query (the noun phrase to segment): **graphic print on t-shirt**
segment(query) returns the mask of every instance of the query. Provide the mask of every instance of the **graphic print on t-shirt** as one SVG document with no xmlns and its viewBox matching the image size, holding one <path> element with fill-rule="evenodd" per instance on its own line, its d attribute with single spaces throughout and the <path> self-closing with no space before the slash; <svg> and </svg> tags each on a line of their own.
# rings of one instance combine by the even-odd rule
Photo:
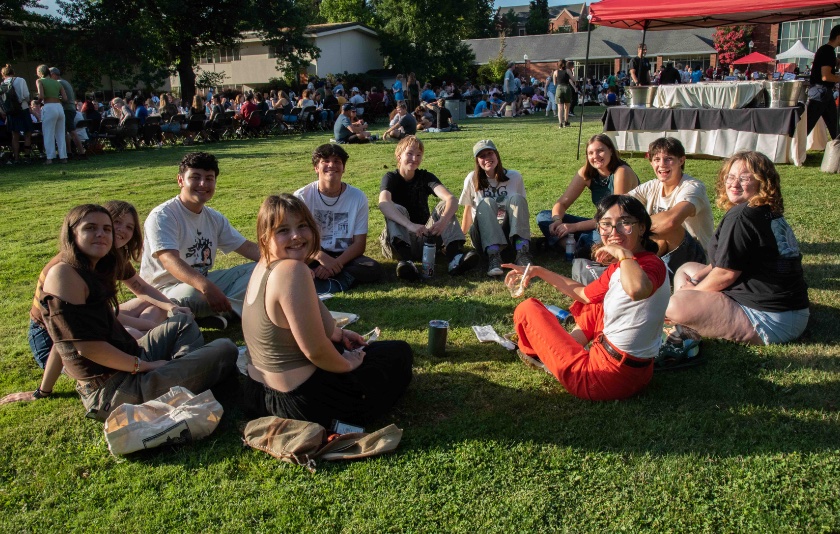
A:
<svg viewBox="0 0 840 534">
<path fill-rule="evenodd" d="M 505 197 L 508 195 L 506 183 L 502 183 L 497 186 L 488 185 L 488 187 L 480 190 L 479 195 L 483 198 L 492 198 L 497 200 Z"/>
<path fill-rule="evenodd" d="M 195 243 L 187 249 L 186 258 L 187 262 L 196 270 L 206 277 L 213 264 L 212 251 L 212 242 L 209 238 L 201 237 L 201 232 L 197 230 L 197 235 L 195 239 Z"/>
<path fill-rule="evenodd" d="M 777 243 L 777 247 L 781 258 L 796 258 L 800 256 L 800 250 L 798 242 L 791 227 L 783 217 L 779 217 L 771 220 L 771 228 Z"/>
<path fill-rule="evenodd" d="M 314 215 L 321 232 L 321 245 L 325 250 L 334 251 L 344 251 L 352 242 L 352 236 L 350 236 L 349 217 L 349 213 L 345 212 L 335 212 L 328 210 L 322 210 L 316 209 Z"/>
</svg>

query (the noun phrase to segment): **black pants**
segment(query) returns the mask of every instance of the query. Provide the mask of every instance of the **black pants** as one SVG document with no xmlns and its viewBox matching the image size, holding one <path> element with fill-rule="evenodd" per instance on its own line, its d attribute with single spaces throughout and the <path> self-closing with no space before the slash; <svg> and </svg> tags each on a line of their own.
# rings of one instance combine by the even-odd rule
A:
<svg viewBox="0 0 840 534">
<path fill-rule="evenodd" d="M 818 85 L 810 88 L 808 92 L 807 113 L 807 132 L 810 134 L 820 117 L 824 119 L 832 139 L 836 138 L 838 134 L 837 119 L 837 107 L 834 99 L 832 90 L 822 85 Z"/>
<path fill-rule="evenodd" d="M 245 389 L 246 403 L 261 416 L 268 415 L 315 422 L 329 429 L 335 420 L 363 426 L 388 412 L 405 392 L 412 378 L 413 351 L 405 341 L 383 341 L 373 343 L 366 347 L 364 360 L 361 366 L 349 373 L 332 373 L 319 369 L 305 382 L 293 391 L 285 393 L 274 390 L 249 378 Z"/>
</svg>

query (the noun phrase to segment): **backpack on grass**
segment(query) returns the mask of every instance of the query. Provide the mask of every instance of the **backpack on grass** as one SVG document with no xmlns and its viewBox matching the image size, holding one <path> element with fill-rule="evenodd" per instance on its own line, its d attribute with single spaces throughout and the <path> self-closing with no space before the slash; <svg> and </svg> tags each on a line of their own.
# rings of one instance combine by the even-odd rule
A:
<svg viewBox="0 0 840 534">
<path fill-rule="evenodd" d="M 0 83 L 0 105 L 2 105 L 4 112 L 8 114 L 17 114 L 23 110 L 19 96 L 18 96 L 13 83 L 15 78 L 9 78 L 9 79 Z"/>
</svg>

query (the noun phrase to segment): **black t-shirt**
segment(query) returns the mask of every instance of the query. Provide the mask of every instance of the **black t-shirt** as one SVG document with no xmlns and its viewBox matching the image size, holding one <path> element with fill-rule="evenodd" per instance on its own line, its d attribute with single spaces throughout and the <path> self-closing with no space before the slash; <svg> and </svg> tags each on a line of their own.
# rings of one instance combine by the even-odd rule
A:
<svg viewBox="0 0 840 534">
<path fill-rule="evenodd" d="M 773 215 L 768 206 L 750 207 L 746 204 L 738 204 L 725 214 L 713 237 L 709 248 L 712 266 L 741 271 L 741 276 L 728 288 L 722 292 L 743 306 L 763 311 L 776 312 L 805 309 L 809 306 L 807 289 L 802 268 L 802 258 L 798 243 L 791 228 L 783 217 Z"/>
<path fill-rule="evenodd" d="M 429 196 L 434 195 L 433 188 L 442 183 L 435 175 L 425 170 L 417 169 L 412 180 L 406 181 L 397 170 L 386 173 L 382 179 L 380 191 L 389 191 L 394 203 L 404 207 L 408 210 L 410 220 L 416 224 L 426 224 L 430 216 L 428 201 Z"/>
<path fill-rule="evenodd" d="M 676 68 L 672 66 L 667 66 L 663 71 L 660 77 L 659 85 L 677 84 L 681 83 L 681 76 L 679 72 Z"/>
<path fill-rule="evenodd" d="M 521 93 L 529 97 L 531 97 L 534 95 L 535 91 L 533 87 L 529 85 L 527 85 L 522 88 Z"/>
<path fill-rule="evenodd" d="M 452 116 L 450 111 L 444 107 L 439 107 L 438 120 L 437 128 L 446 128 L 450 127 L 450 123 Z"/>
<path fill-rule="evenodd" d="M 651 85 L 650 66 L 650 61 L 645 57 L 643 58 L 638 56 L 631 59 L 630 70 L 636 70 L 636 76 L 639 85 Z"/>
<path fill-rule="evenodd" d="M 822 74 L 822 67 L 827 66 L 831 67 L 831 73 L 836 73 L 836 55 L 833 47 L 828 44 L 825 44 L 817 49 L 815 54 L 810 76 L 810 85 L 814 86 L 818 84 L 822 85 L 830 89 L 833 89 L 835 82 L 821 80 Z"/>
<path fill-rule="evenodd" d="M 411 112 L 403 116 L 399 122 L 400 125 L 403 129 L 406 135 L 415 135 L 417 130 L 417 121 Z"/>
</svg>

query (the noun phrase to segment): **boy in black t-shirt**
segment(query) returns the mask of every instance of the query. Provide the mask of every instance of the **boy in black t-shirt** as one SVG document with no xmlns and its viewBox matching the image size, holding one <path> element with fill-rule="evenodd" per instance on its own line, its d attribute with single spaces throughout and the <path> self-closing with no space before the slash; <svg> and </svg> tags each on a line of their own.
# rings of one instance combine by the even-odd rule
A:
<svg viewBox="0 0 840 534">
<path fill-rule="evenodd" d="M 461 274 L 477 266 L 480 257 L 473 251 L 462 252 L 466 238 L 455 218 L 458 207 L 458 200 L 440 181 L 435 175 L 419 168 L 424 154 L 424 144 L 412 134 L 402 139 L 397 145 L 395 152 L 398 164 L 397 170 L 388 172 L 383 176 L 380 188 L 379 207 L 386 219 L 386 226 L 379 238 L 384 256 L 398 259 L 397 277 L 408 280 L 417 280 L 421 276 L 414 262 L 421 260 L 424 239 L 433 238 L 438 249 L 442 246 L 447 260 L 449 275 Z M 433 194 L 441 200 L 430 214 L 428 199 Z"/>
<path fill-rule="evenodd" d="M 834 49 L 840 45 L 840 25 L 832 28 L 828 43 L 818 48 L 815 55 L 810 77 L 810 87 L 808 92 L 807 115 L 807 133 L 811 132 L 820 117 L 824 120 L 832 138 L 837 137 L 837 109 L 833 94 L 834 84 L 840 81 L 840 76 L 835 74 L 836 66 L 836 55 Z"/>
</svg>

